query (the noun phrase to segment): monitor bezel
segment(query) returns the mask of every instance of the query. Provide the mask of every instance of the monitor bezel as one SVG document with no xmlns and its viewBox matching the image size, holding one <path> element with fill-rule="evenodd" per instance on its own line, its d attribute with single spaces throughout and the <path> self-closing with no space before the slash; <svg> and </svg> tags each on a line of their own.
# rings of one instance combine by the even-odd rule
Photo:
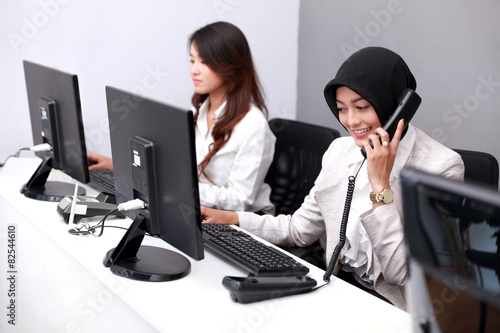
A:
<svg viewBox="0 0 500 333">
<path fill-rule="evenodd" d="M 460 275 L 440 269 L 431 250 L 431 246 L 426 239 L 422 219 L 420 206 L 424 205 L 422 197 L 432 192 L 436 192 L 459 199 L 463 197 L 469 201 L 495 207 L 500 211 L 500 193 L 489 187 L 478 184 L 467 183 L 457 180 L 443 177 L 412 168 L 405 167 L 401 173 L 401 181 L 403 201 L 404 233 L 408 257 L 408 261 L 414 263 L 423 269 L 423 271 L 431 277 L 441 281 L 447 281 L 465 293 L 474 298 L 479 298 L 500 310 L 500 292 L 482 288 Z"/>
</svg>

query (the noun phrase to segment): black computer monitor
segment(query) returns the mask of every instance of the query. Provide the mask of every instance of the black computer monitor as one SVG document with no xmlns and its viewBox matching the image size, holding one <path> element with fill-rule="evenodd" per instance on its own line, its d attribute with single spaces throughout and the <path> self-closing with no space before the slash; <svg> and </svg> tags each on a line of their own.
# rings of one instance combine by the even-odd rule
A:
<svg viewBox="0 0 500 333">
<path fill-rule="evenodd" d="M 442 332 L 500 331 L 500 193 L 493 189 L 474 184 L 468 184 L 412 169 L 404 168 L 401 174 L 405 240 L 407 245 L 409 266 L 416 269 L 410 271 L 410 281 L 416 277 L 412 273 L 422 270 L 423 280 L 428 292 L 429 306 Z M 424 327 L 429 323 L 425 322 L 421 325 Z"/>
<path fill-rule="evenodd" d="M 89 179 L 88 165 L 77 76 L 27 61 L 23 61 L 33 140 L 35 145 L 47 143 L 53 148 L 49 151 L 35 153 L 42 158 L 42 162 L 30 179 L 22 188 L 21 193 L 30 198 L 47 201 L 60 201 L 64 196 L 74 194 L 74 184 L 46 180 L 52 169 L 59 169 L 71 177 L 83 183 L 87 183 Z M 80 188 L 78 194 L 81 195 L 85 194 L 85 190 Z"/>
<path fill-rule="evenodd" d="M 190 272 L 190 261 L 180 253 L 150 246 L 140 246 L 145 233 L 157 236 L 174 247 L 196 260 L 203 259 L 204 255 L 199 197 L 197 169 L 194 136 L 194 124 L 192 111 L 183 110 L 111 87 L 106 87 L 106 93 L 114 171 L 117 204 L 139 198 L 147 204 L 147 208 L 126 212 L 134 221 L 116 248 L 109 251 L 104 259 L 105 266 L 110 267 L 113 273 L 130 278 L 145 281 L 166 281 L 181 278 Z"/>
</svg>

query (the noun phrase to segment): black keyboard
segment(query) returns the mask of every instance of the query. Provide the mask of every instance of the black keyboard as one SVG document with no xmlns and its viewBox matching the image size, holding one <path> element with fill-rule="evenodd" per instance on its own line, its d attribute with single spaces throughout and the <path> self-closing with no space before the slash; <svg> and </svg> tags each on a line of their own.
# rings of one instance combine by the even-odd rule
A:
<svg viewBox="0 0 500 333">
<path fill-rule="evenodd" d="M 89 170 L 90 180 L 90 185 L 96 185 L 100 191 L 115 195 L 116 195 L 115 185 L 114 180 L 114 174 L 113 170 L 107 169 L 95 169 L 93 170 Z"/>
<path fill-rule="evenodd" d="M 309 268 L 301 264 L 290 256 L 270 246 L 268 246 L 244 232 L 235 229 L 225 224 L 202 224 L 204 241 L 206 247 L 212 250 L 255 276 L 304 276 L 309 272 Z"/>
</svg>

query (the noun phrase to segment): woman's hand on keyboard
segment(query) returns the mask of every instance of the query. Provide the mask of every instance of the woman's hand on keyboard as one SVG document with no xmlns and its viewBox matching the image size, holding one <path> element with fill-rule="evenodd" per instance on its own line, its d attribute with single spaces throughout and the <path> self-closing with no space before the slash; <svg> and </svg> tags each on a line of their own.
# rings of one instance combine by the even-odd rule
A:
<svg viewBox="0 0 500 333">
<path fill-rule="evenodd" d="M 111 158 L 97 154 L 91 153 L 87 153 L 87 157 L 89 161 L 89 170 L 96 169 L 113 169 L 113 162 Z"/>
<path fill-rule="evenodd" d="M 203 223 L 218 223 L 238 225 L 239 223 L 237 212 L 218 210 L 214 209 L 203 206 L 201 206 L 201 214 Z"/>
</svg>

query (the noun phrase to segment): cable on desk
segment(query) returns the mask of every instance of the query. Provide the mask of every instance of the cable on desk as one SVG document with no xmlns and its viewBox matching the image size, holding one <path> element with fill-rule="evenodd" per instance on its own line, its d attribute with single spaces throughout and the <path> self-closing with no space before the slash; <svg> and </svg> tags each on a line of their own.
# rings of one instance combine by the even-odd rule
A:
<svg viewBox="0 0 500 333">
<path fill-rule="evenodd" d="M 105 220 L 112 214 L 118 211 L 118 209 L 113 209 L 106 213 L 100 221 L 95 225 L 91 226 L 87 224 L 83 223 L 74 227 L 74 228 L 68 230 L 69 233 L 73 235 L 81 235 L 85 236 L 92 235 L 96 237 L 98 237 L 102 236 L 105 225 Z M 101 228 L 101 229 L 100 233 L 96 235 L 95 233 L 97 228 Z"/>
<path fill-rule="evenodd" d="M 139 199 L 134 199 L 121 204 L 116 207 L 118 208 L 108 211 L 103 217 L 96 225 L 90 226 L 87 224 L 82 223 L 81 225 L 78 225 L 74 228 L 68 230 L 69 233 L 75 235 L 82 235 L 86 236 L 91 235 L 98 237 L 102 236 L 105 225 L 105 220 L 112 214 L 119 211 L 123 211 L 141 209 L 148 207 L 146 203 Z M 97 228 L 101 228 L 100 232 L 97 236 L 95 233 Z"/>
<path fill-rule="evenodd" d="M 45 151 L 49 151 L 51 150 L 51 146 L 47 143 L 43 143 L 45 144 L 41 144 L 30 147 L 25 147 L 21 148 L 14 154 L 7 157 L 3 163 L 0 163 L 0 167 L 3 167 L 6 163 L 11 157 L 19 157 L 21 151 L 31 151 L 38 152 Z"/>
<path fill-rule="evenodd" d="M 10 155 L 8 156 L 3 163 L 0 163 L 0 167 L 3 167 L 11 157 L 15 157 L 17 158 L 20 154 L 21 151 L 25 150 L 29 150 L 29 147 L 25 147 L 20 149 L 15 153 L 16 154 Z"/>
</svg>

